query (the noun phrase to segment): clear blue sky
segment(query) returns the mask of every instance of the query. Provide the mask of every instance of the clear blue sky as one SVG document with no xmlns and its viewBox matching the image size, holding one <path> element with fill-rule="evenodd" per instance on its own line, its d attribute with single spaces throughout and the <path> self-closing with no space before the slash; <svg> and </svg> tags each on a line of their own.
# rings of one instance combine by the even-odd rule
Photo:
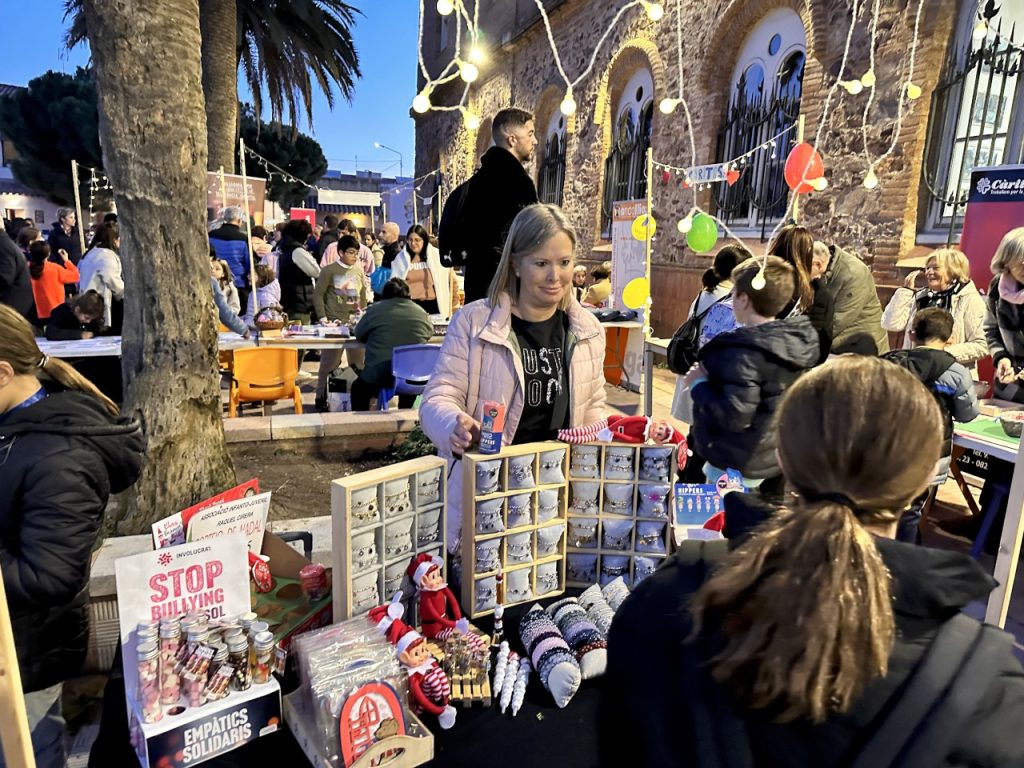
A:
<svg viewBox="0 0 1024 768">
<path fill-rule="evenodd" d="M 351 172 L 357 168 L 384 171 L 388 175 L 398 175 L 397 155 L 372 146 L 376 140 L 403 153 L 405 173 L 411 175 L 413 167 L 414 124 L 407 114 L 416 88 L 418 4 L 415 0 L 349 0 L 366 15 L 358 17 L 354 35 L 364 77 L 356 85 L 353 102 L 337 101 L 333 113 L 322 94 L 314 92 L 313 129 L 301 122 L 300 130 L 313 135 L 320 143 L 332 169 Z M 21 85 L 48 70 L 72 72 L 78 66 L 87 64 L 89 56 L 86 45 L 67 53 L 62 44 L 64 29 L 61 0 L 37 0 L 31 3 L 3 0 L 3 21 L 0 25 L 0 82 Z"/>
</svg>

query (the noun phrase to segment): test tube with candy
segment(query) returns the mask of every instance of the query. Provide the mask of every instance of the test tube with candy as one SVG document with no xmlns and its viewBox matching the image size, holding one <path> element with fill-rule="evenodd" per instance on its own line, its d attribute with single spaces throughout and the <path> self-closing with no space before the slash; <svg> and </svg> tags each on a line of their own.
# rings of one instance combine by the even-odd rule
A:
<svg viewBox="0 0 1024 768">
<path fill-rule="evenodd" d="M 166 619 L 161 621 L 159 632 L 160 686 L 160 703 L 170 705 L 177 703 L 180 693 L 180 677 L 176 671 L 181 643 L 181 631 L 180 624 L 177 619 Z"/>
<path fill-rule="evenodd" d="M 256 635 L 253 646 L 255 659 L 252 671 L 252 683 L 261 684 L 269 682 L 271 674 L 273 649 L 274 642 L 272 634 L 268 631 L 264 631 Z"/>
<path fill-rule="evenodd" d="M 211 677 L 206 687 L 207 701 L 214 701 L 223 698 L 227 695 L 229 685 L 234 675 L 234 668 L 229 664 L 222 664 Z"/>
<path fill-rule="evenodd" d="M 214 652 L 210 646 L 200 646 L 189 660 L 184 676 L 184 689 L 189 701 L 189 705 L 193 707 L 201 706 L 206 703 L 205 693 L 208 669 Z"/>
<path fill-rule="evenodd" d="M 158 722 L 162 716 L 160 701 L 159 672 L 159 651 L 157 645 L 151 641 L 137 645 L 137 667 L 138 679 L 137 683 L 138 701 L 141 708 L 144 722 L 148 724 Z"/>
<path fill-rule="evenodd" d="M 228 645 L 228 665 L 232 667 L 234 672 L 233 681 L 234 689 L 240 691 L 248 690 L 251 686 L 251 678 L 248 654 L 248 639 L 243 635 L 237 635 L 230 639 Z"/>
</svg>

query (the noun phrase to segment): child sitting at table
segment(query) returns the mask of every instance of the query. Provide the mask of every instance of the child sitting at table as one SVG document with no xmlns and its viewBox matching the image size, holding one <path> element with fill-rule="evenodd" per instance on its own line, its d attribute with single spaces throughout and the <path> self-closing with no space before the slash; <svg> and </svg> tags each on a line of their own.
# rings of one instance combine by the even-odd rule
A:
<svg viewBox="0 0 1024 768">
<path fill-rule="evenodd" d="M 360 242 L 349 234 L 338 239 L 337 246 L 339 260 L 324 267 L 316 281 L 313 294 L 315 312 L 321 323 L 336 322 L 347 324 L 366 308 L 371 294 L 368 279 L 363 268 L 359 263 Z M 329 374 L 341 364 L 343 349 L 323 349 L 321 352 L 315 403 L 318 411 L 327 411 L 326 391 Z M 362 367 L 364 360 L 364 351 L 349 349 L 348 354 L 348 365 Z"/>
<path fill-rule="evenodd" d="M 101 294 L 94 290 L 88 290 L 76 296 L 68 303 L 63 303 L 54 307 L 46 323 L 46 339 L 53 341 L 91 339 L 102 331 L 102 321 L 105 310 L 105 303 Z"/>
<path fill-rule="evenodd" d="M 947 477 L 951 461 L 953 428 L 953 421 L 968 422 L 980 415 L 971 372 L 945 350 L 952 340 L 954 319 L 951 313 L 937 306 L 917 311 L 913 318 L 911 334 L 915 346 L 911 349 L 892 351 L 881 356 L 887 360 L 907 369 L 923 382 L 939 402 L 944 418 L 944 440 L 942 453 L 931 484 L 903 513 L 898 523 L 896 540 L 912 543 L 920 543 L 919 525 L 923 508 Z"/>
<path fill-rule="evenodd" d="M 281 292 L 280 284 L 273 269 L 265 264 L 259 264 L 255 266 L 256 282 L 256 292 L 248 297 L 246 313 L 243 318 L 248 327 L 255 328 L 254 319 L 259 309 L 270 307 L 280 306 Z"/>
</svg>

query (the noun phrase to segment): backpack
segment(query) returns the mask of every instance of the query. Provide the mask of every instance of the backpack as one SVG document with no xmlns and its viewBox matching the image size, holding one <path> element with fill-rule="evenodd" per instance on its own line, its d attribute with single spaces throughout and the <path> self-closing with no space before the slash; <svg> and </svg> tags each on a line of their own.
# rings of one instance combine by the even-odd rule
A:
<svg viewBox="0 0 1024 768">
<path fill-rule="evenodd" d="M 687 373 L 697 360 L 697 356 L 702 322 L 704 318 L 712 308 L 730 298 L 729 293 L 714 302 L 698 315 L 696 311 L 699 302 L 695 301 L 690 316 L 675 332 L 669 343 L 666 354 L 668 366 L 671 371 L 679 375 L 683 375 Z"/>
<path fill-rule="evenodd" d="M 1000 671 L 1012 648 L 1012 637 L 996 627 L 980 623 L 959 612 L 944 623 L 907 679 L 866 728 L 865 738 L 854 740 L 852 754 L 840 763 L 855 768 L 933 768 L 942 764 L 951 751 L 967 720 L 971 716 Z M 675 556 L 682 566 L 699 566 L 698 577 L 705 581 L 729 553 L 727 540 L 683 540 Z M 744 724 L 730 704 L 726 703 L 714 710 L 716 730 L 732 739 L 743 739 L 747 736 Z M 722 766 L 734 765 L 718 749 L 702 764 Z"/>
<path fill-rule="evenodd" d="M 466 241 L 466 237 L 473 231 L 471 226 L 472 216 L 471 206 L 467 205 L 472 177 L 454 189 L 445 202 L 438 226 L 438 248 L 442 265 L 447 268 L 461 267 L 465 266 L 468 253 L 472 244 Z"/>
</svg>

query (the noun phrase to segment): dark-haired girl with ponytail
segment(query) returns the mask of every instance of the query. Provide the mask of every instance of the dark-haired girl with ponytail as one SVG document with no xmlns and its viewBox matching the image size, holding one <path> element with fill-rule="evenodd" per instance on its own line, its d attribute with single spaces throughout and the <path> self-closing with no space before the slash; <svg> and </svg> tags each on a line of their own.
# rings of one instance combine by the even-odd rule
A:
<svg viewBox="0 0 1024 768">
<path fill-rule="evenodd" d="M 845 356 L 804 374 L 789 390 L 778 411 L 778 456 L 789 490 L 785 508 L 760 509 L 751 494 L 726 495 L 725 542 L 684 542 L 676 555 L 634 589 L 617 613 L 609 634 L 602 753 L 605 765 L 773 768 L 895 768 L 904 766 L 998 768 L 1024 765 L 1024 673 L 1012 653 L 1012 637 L 958 615 L 967 603 L 986 599 L 996 582 L 968 555 L 894 541 L 899 515 L 929 482 L 943 441 L 942 417 L 934 397 L 911 373 L 876 358 Z"/>
<path fill-rule="evenodd" d="M 31 278 L 32 290 L 38 319 L 43 323 L 50 317 L 54 308 L 65 302 L 65 285 L 73 285 L 79 281 L 80 275 L 78 268 L 70 259 L 66 251 L 60 249 L 59 254 L 62 263 L 56 264 L 50 260 L 51 250 L 49 244 L 42 240 L 37 240 L 29 244 L 29 273 Z"/>
<path fill-rule="evenodd" d="M 138 419 L 120 417 L 116 406 L 68 364 L 41 353 L 28 322 L 8 306 L 0 306 L 0 561 L 37 766 L 64 766 L 64 725 L 60 706 L 62 681 L 78 673 L 86 656 L 88 629 L 88 585 L 91 558 L 109 496 L 127 489 L 137 480 L 142 466 L 144 441 Z"/>
</svg>

